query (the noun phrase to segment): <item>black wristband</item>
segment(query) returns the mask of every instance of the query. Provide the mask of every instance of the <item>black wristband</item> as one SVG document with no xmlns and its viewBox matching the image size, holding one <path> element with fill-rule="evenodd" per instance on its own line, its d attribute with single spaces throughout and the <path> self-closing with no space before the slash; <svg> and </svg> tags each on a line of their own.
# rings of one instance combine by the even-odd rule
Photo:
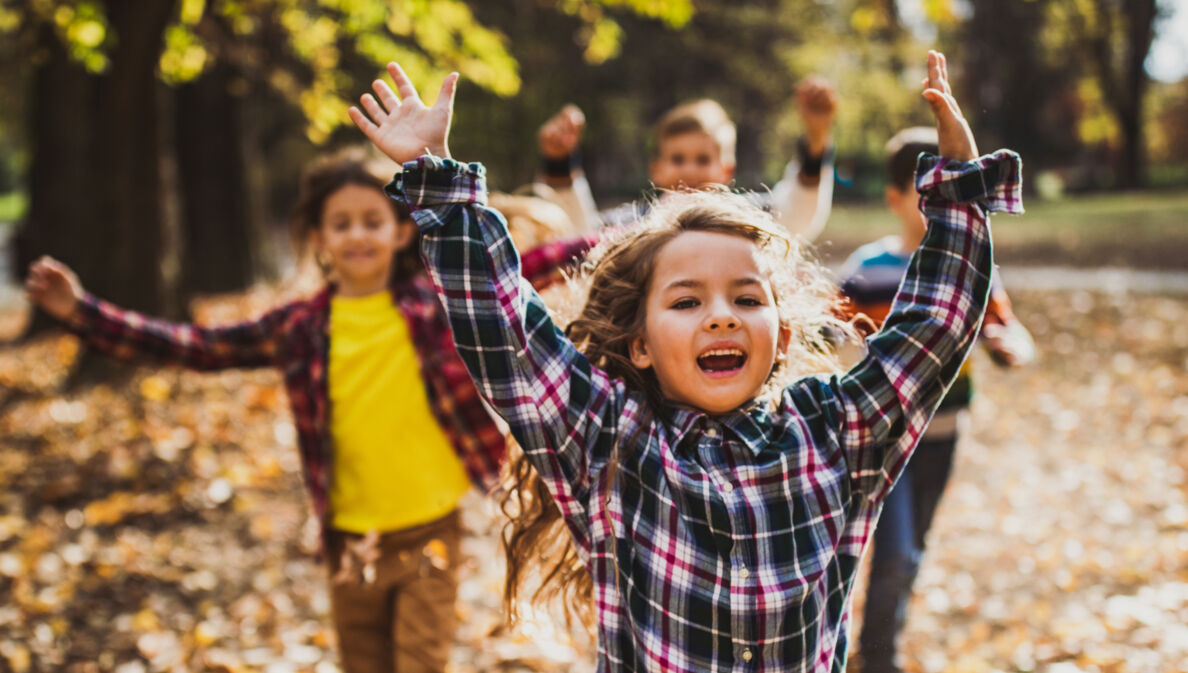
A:
<svg viewBox="0 0 1188 673">
<path fill-rule="evenodd" d="M 542 172 L 546 177 L 565 178 L 570 177 L 576 168 L 580 167 L 580 150 L 575 150 L 569 157 L 557 158 L 542 157 Z"/>
<path fill-rule="evenodd" d="M 832 146 L 827 146 L 825 150 L 818 156 L 814 156 L 810 154 L 807 142 L 803 135 L 797 140 L 797 150 L 799 170 L 802 174 L 812 177 L 817 177 L 820 175 L 823 163 L 832 150 Z"/>
</svg>

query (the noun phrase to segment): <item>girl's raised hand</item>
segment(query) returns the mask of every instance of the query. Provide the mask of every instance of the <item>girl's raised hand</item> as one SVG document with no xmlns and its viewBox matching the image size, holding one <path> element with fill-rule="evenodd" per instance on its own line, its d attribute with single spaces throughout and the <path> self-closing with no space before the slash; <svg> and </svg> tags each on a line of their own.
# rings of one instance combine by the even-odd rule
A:
<svg viewBox="0 0 1188 673">
<path fill-rule="evenodd" d="M 396 162 L 403 163 L 425 154 L 431 154 L 441 157 L 450 157 L 447 143 L 458 73 L 452 73 L 445 78 L 435 104 L 430 107 L 423 103 L 411 81 L 396 62 L 388 63 L 387 69 L 395 84 L 399 97 L 383 80 L 377 80 L 372 84 L 376 97 L 365 93 L 360 100 L 367 114 L 353 106 L 349 108 L 349 116 L 360 129 L 379 149 Z"/>
<path fill-rule="evenodd" d="M 938 149 L 941 156 L 968 162 L 978 156 L 977 148 L 970 128 L 953 96 L 949 81 L 945 56 L 940 52 L 929 50 L 927 60 L 928 76 L 924 81 L 923 95 L 930 104 L 937 123 L 939 145 Z"/>
<path fill-rule="evenodd" d="M 83 289 L 76 275 L 69 267 L 50 257 L 44 256 L 31 264 L 25 284 L 26 295 L 30 300 L 52 316 L 60 320 L 65 320 L 72 314 L 77 303 L 83 296 Z"/>
</svg>

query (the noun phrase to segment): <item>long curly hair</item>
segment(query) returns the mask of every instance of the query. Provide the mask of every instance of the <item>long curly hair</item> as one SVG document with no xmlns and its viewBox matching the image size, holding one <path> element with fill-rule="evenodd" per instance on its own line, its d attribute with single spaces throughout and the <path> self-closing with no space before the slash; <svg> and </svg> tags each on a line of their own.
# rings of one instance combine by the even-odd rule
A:
<svg viewBox="0 0 1188 673">
<path fill-rule="evenodd" d="M 654 372 L 636 368 L 630 360 L 629 343 L 644 329 L 646 301 L 659 251 L 668 243 L 687 231 L 713 232 L 742 237 L 757 245 L 762 265 L 770 280 L 781 326 L 791 337 L 786 352 L 778 358 L 759 397 L 772 402 L 782 387 L 799 376 L 841 369 L 833 346 L 836 336 L 854 337 L 853 327 L 840 316 L 836 286 L 830 274 L 814 259 L 805 241 L 784 236 L 770 214 L 753 204 L 747 196 L 722 190 L 667 194 L 653 206 L 638 225 L 607 237 L 592 252 L 568 285 L 568 300 L 551 306 L 558 324 L 567 324 L 566 335 L 593 365 L 645 396 L 651 410 L 664 402 Z M 594 628 L 593 579 L 580 558 L 558 510 L 542 479 L 517 447 L 513 446 L 506 471 L 500 507 L 508 519 L 502 531 L 508 565 L 503 604 L 509 626 L 518 622 L 523 605 L 538 606 L 560 598 L 568 624 L 577 616 L 588 631 Z M 635 437 L 617 440 L 602 485 L 601 497 L 608 501 L 616 474 L 620 447 L 632 447 Z M 585 297 L 579 312 L 572 315 L 575 297 Z"/>
</svg>

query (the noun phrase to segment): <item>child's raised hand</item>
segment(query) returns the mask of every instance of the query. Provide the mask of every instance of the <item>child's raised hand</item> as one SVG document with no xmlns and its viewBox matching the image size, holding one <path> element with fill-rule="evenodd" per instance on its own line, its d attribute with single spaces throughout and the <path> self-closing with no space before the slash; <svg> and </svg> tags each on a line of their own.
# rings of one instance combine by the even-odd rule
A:
<svg viewBox="0 0 1188 673">
<path fill-rule="evenodd" d="M 453 72 L 445 78 L 436 101 L 430 108 L 423 103 L 411 81 L 397 63 L 393 62 L 386 67 L 399 93 L 399 98 L 383 80 L 376 80 L 372 85 L 378 100 L 370 94 L 364 94 L 360 99 L 366 114 L 353 106 L 349 108 L 349 116 L 365 135 L 382 151 L 393 160 L 401 164 L 428 153 L 441 157 L 450 157 L 447 143 L 458 74 Z"/>
<path fill-rule="evenodd" d="M 50 257 L 44 256 L 30 265 L 28 276 L 25 282 L 25 291 L 29 300 L 39 306 L 50 315 L 60 320 L 66 320 L 72 313 L 77 303 L 83 296 L 83 289 L 76 275 L 69 267 Z"/>
<path fill-rule="evenodd" d="M 572 155 L 580 143 L 584 130 L 585 118 L 581 109 L 575 105 L 569 103 L 542 125 L 538 135 L 539 148 L 542 156 L 548 159 L 565 159 Z"/>
<path fill-rule="evenodd" d="M 945 56 L 940 52 L 929 50 L 927 60 L 928 76 L 925 80 L 923 95 L 930 105 L 937 122 L 939 146 L 939 154 L 944 157 L 965 161 L 972 160 L 978 156 L 977 148 L 970 128 L 953 96 L 949 81 Z"/>
<path fill-rule="evenodd" d="M 799 82 L 795 93 L 797 109 L 805 130 L 805 137 L 811 153 L 815 156 L 820 156 L 826 149 L 838 106 L 838 94 L 832 83 L 820 76 L 810 75 Z"/>
</svg>

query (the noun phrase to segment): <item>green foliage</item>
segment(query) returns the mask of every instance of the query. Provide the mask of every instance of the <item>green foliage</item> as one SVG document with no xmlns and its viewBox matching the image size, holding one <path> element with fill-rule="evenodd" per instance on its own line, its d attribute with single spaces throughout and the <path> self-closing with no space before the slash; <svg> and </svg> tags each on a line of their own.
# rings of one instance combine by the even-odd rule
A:
<svg viewBox="0 0 1188 673">
<path fill-rule="evenodd" d="M 467 80 L 503 98 L 518 94 L 521 84 L 518 64 L 511 54 L 506 36 L 475 19 L 471 4 L 462 0 L 180 0 L 177 18 L 165 31 L 158 73 L 167 84 L 180 85 L 194 80 L 220 59 L 233 59 L 237 66 L 267 82 L 305 114 L 308 137 L 317 144 L 326 140 L 334 129 L 349 122 L 345 110 L 360 88 L 371 76 L 382 76 L 385 63 L 396 59 L 425 92 L 435 92 L 438 81 L 456 69 Z M 110 48 L 118 37 L 110 34 L 103 0 L 28 0 L 12 9 L 0 7 L 0 35 L 13 33 L 30 24 L 52 24 L 72 57 L 92 72 L 102 72 L 109 66 Z M 693 16 L 692 0 L 556 0 L 556 11 L 580 18 L 584 27 L 581 34 L 588 62 L 601 63 L 618 55 L 624 34 L 611 12 L 620 11 L 655 19 L 677 28 Z M 280 44 L 284 49 L 265 46 Z"/>
</svg>

